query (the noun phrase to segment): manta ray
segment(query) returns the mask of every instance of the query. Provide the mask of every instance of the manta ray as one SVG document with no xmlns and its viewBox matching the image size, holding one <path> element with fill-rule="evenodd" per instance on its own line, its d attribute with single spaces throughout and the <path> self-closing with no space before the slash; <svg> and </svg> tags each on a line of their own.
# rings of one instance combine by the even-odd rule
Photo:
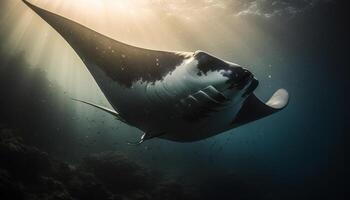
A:
<svg viewBox="0 0 350 200">
<path fill-rule="evenodd" d="M 89 102 L 77 100 L 95 107 L 115 116 L 119 120 L 142 131 L 143 135 L 137 143 L 141 143 L 152 138 L 160 138 L 180 142 L 191 142 L 201 140 L 249 123 L 277 112 L 285 108 L 288 103 L 289 97 L 288 92 L 284 89 L 277 90 L 266 103 L 262 101 L 253 93 L 259 82 L 249 70 L 237 64 L 223 60 L 203 51 L 187 52 L 172 52 L 146 49 L 133 46 L 117 41 L 69 19 L 38 7 L 24 0 L 23 2 L 28 6 L 44 20 L 64 38 L 82 60 L 113 109 L 108 108 Z"/>
</svg>

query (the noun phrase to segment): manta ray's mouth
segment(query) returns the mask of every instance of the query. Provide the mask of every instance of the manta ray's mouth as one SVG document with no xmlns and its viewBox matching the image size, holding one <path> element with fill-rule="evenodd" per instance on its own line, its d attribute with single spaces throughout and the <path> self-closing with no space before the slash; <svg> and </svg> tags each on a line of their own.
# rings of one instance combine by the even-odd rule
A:
<svg viewBox="0 0 350 200">
<path fill-rule="evenodd" d="M 242 97 L 245 97 L 252 93 L 257 87 L 259 83 L 259 81 L 255 78 L 253 77 L 251 80 L 250 84 L 246 90 L 243 94 Z"/>
<path fill-rule="evenodd" d="M 247 73 L 245 74 L 241 77 L 240 78 L 239 80 L 234 80 L 236 81 L 232 82 L 230 80 L 227 82 L 231 82 L 229 89 L 235 89 L 233 88 L 241 90 L 242 89 L 253 79 L 254 79 L 254 77 L 251 73 Z"/>
</svg>

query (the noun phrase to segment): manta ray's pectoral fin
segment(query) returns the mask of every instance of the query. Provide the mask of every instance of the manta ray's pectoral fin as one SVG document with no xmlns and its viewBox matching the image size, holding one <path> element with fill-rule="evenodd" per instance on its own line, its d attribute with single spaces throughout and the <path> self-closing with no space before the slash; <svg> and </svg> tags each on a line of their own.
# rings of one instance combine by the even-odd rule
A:
<svg viewBox="0 0 350 200">
<path fill-rule="evenodd" d="M 280 89 L 276 91 L 266 103 L 263 102 L 259 99 L 253 94 L 247 97 L 247 98 L 243 104 L 242 107 L 237 116 L 233 122 L 234 127 L 235 126 L 239 126 L 259 119 L 268 116 L 285 108 L 288 103 L 289 99 L 289 95 L 287 91 L 284 89 Z"/>
<path fill-rule="evenodd" d="M 125 87 L 130 88 L 136 81 L 149 82 L 155 82 L 163 79 L 163 77 L 170 73 L 186 59 L 190 57 L 193 53 L 159 51 L 141 48 L 129 45 L 111 38 L 72 20 L 43 9 L 27 1 L 23 0 L 25 4 L 35 12 L 63 37 L 74 50 L 84 63 L 104 94 L 109 90 L 109 84 L 106 84 L 105 79 L 112 80 Z"/>
<path fill-rule="evenodd" d="M 126 121 L 122 119 L 118 112 L 116 112 L 116 111 L 102 106 L 89 102 L 77 99 L 71 98 L 74 101 L 80 102 L 94 107 L 106 112 L 114 116 L 119 120 L 123 122 L 124 122 Z"/>
<path fill-rule="evenodd" d="M 160 136 L 166 134 L 162 132 L 162 133 L 154 135 L 145 133 L 141 136 L 140 140 L 136 142 L 129 142 L 126 144 L 133 145 L 139 145 L 146 141 L 147 140 L 149 140 Z"/>
</svg>

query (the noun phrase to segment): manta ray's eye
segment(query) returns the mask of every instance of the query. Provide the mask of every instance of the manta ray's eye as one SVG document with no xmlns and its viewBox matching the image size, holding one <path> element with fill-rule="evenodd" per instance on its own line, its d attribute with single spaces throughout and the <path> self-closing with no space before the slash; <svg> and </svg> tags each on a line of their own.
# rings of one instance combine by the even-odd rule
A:
<svg viewBox="0 0 350 200">
<path fill-rule="evenodd" d="M 208 54 L 202 51 L 198 51 L 194 52 L 194 57 L 198 59 L 202 59 L 200 60 L 204 59 L 209 56 Z"/>
</svg>

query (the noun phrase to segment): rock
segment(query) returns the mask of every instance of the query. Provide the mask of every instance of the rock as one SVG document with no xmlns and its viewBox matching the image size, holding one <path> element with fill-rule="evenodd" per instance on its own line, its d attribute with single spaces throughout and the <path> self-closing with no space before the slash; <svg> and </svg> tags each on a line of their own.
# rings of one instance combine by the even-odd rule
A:
<svg viewBox="0 0 350 200">
<path fill-rule="evenodd" d="M 41 177 L 39 181 L 34 185 L 28 186 L 24 189 L 28 192 L 27 198 L 31 197 L 35 199 L 62 200 L 73 200 L 73 199 L 63 183 L 57 180 L 52 177 Z"/>
<path fill-rule="evenodd" d="M 0 199 L 3 200 L 37 200 L 41 199 L 50 200 L 83 200 L 87 199 L 92 200 L 158 200 L 197 199 L 185 190 L 185 187 L 173 180 L 166 179 L 158 173 L 151 173 L 144 167 L 132 161 L 126 156 L 120 153 L 112 152 L 107 152 L 86 156 L 77 167 L 53 158 L 48 154 L 39 150 L 38 148 L 24 144 L 21 138 L 15 137 L 12 129 L 0 129 Z"/>
<path fill-rule="evenodd" d="M 123 193 L 138 190 L 146 190 L 152 188 L 153 186 L 152 180 L 150 175 L 147 170 L 143 168 L 139 165 L 129 159 L 125 156 L 119 153 L 111 152 L 103 152 L 105 153 L 95 154 L 87 157 L 83 159 L 82 167 L 86 170 L 96 175 L 97 178 L 106 185 L 108 189 L 115 193 Z"/>
<path fill-rule="evenodd" d="M 0 188 L 1 200 L 14 199 L 42 199 L 73 200 L 63 183 L 50 176 L 53 174 L 53 163 L 50 159 L 48 154 L 39 150 L 40 149 L 23 144 L 21 138 L 15 137 L 12 130 L 1 130 L 0 139 Z"/>
<path fill-rule="evenodd" d="M 105 188 L 105 186 L 100 182 L 99 182 L 93 174 L 80 171 L 82 172 L 77 172 L 66 184 L 68 189 L 74 198 L 79 199 L 103 200 L 108 200 L 113 199 L 113 194 Z"/>
<path fill-rule="evenodd" d="M 23 188 L 21 185 L 14 181 L 9 172 L 5 170 L 1 169 L 0 170 L 0 199 L 5 200 L 9 199 L 14 200 L 19 200 L 24 199 L 24 195 Z"/>
<path fill-rule="evenodd" d="M 13 136 L 10 131 L 6 130 L 1 132 L 0 141 L 0 167 L 7 170 L 12 174 L 15 179 L 18 179 L 30 181 L 34 180 L 38 178 L 42 175 L 49 174 L 51 171 L 51 164 L 48 157 L 48 154 L 40 151 L 36 148 L 27 146 L 22 143 L 21 139 Z"/>
</svg>

